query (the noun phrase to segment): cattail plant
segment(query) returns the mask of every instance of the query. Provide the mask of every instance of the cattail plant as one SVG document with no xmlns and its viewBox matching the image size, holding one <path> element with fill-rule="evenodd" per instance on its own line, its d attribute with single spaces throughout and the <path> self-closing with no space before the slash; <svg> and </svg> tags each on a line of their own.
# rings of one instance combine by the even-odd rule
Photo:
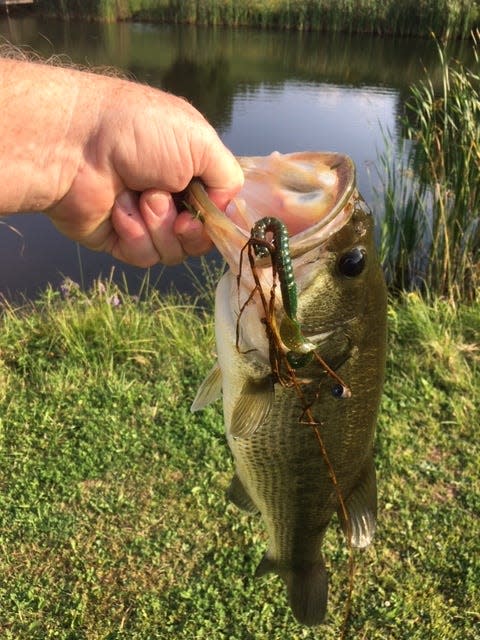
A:
<svg viewBox="0 0 480 640">
<path fill-rule="evenodd" d="M 473 40 L 476 69 L 469 69 L 457 62 L 449 60 L 445 49 L 438 46 L 442 75 L 440 91 L 435 90 L 430 78 L 414 86 L 406 106 L 408 118 L 405 122 L 407 140 L 400 151 L 393 155 L 385 153 L 380 158 L 385 215 L 383 219 L 381 247 L 387 278 L 392 289 L 413 289 L 421 285 L 431 292 L 456 300 L 476 298 L 480 287 L 480 76 L 478 70 L 478 32 Z"/>
</svg>

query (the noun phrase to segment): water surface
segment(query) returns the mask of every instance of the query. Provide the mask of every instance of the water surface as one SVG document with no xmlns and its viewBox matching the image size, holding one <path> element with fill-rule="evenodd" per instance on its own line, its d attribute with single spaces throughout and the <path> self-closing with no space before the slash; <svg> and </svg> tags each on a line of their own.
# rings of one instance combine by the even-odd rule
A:
<svg viewBox="0 0 480 640">
<path fill-rule="evenodd" d="M 136 79 L 187 97 L 214 125 L 227 145 L 238 155 L 268 154 L 272 151 L 321 150 L 339 151 L 350 155 L 356 163 L 359 188 L 372 205 L 376 157 L 384 145 L 384 132 L 390 131 L 395 138 L 402 134 L 397 119 L 402 112 L 409 85 L 423 77 L 426 68 L 434 84 L 441 81 L 434 44 L 425 40 L 397 40 L 372 37 L 219 29 L 127 23 L 106 25 L 84 22 L 64 22 L 31 17 L 0 19 L 0 35 L 18 45 L 30 47 L 45 57 L 64 53 L 75 63 L 90 66 L 115 66 Z M 146 270 L 128 267 L 110 257 L 81 248 L 61 236 L 42 214 L 28 214 L 4 218 L 20 235 L 0 223 L 0 292 L 11 298 L 23 293 L 30 297 L 37 295 L 50 282 L 56 286 L 67 276 L 88 286 L 94 277 L 108 275 L 114 267 L 117 280 L 125 273 L 132 293 L 137 289 Z M 190 277 L 183 267 L 153 268 L 151 278 L 164 291 L 173 285 L 181 291 L 190 291 Z M 199 260 L 190 262 L 195 270 Z"/>
</svg>

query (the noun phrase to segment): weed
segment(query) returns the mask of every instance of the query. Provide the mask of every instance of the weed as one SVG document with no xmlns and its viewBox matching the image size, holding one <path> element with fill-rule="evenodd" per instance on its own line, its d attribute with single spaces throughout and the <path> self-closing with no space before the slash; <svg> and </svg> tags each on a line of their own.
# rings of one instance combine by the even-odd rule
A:
<svg viewBox="0 0 480 640">
<path fill-rule="evenodd" d="M 84 0 L 44 0 L 45 9 L 64 18 L 76 16 L 107 20 L 127 19 L 131 18 L 164 22 L 217 26 L 250 26 L 261 28 L 311 30 L 371 33 L 389 35 L 427 35 L 432 31 L 443 38 L 468 36 L 470 30 L 478 26 L 480 17 L 478 0 L 434 0 L 418 2 L 399 2 L 395 0 L 363 0 L 357 3 L 350 0 L 305 0 L 299 3 L 287 0 Z"/>
</svg>

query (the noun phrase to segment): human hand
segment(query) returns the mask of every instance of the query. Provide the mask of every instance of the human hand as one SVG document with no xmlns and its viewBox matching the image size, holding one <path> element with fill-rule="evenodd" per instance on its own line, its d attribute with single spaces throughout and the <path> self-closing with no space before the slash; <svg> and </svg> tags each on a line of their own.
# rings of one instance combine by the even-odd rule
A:
<svg viewBox="0 0 480 640">
<path fill-rule="evenodd" d="M 47 188 L 36 174 L 30 179 L 36 184 L 22 198 L 22 210 L 43 209 L 62 233 L 90 248 L 109 252 L 115 257 L 134 265 L 145 267 L 161 262 L 168 265 L 180 262 L 188 255 L 200 255 L 212 247 L 200 221 L 193 218 L 187 211 L 177 212 L 171 195 L 185 189 L 193 176 L 202 178 L 211 200 L 222 210 L 241 187 L 243 174 L 233 155 L 228 151 L 202 115 L 185 100 L 147 86 L 117 78 L 23 62 L 22 73 L 26 74 L 28 91 L 37 110 L 30 118 L 41 120 L 32 124 L 27 142 L 40 130 L 44 137 L 35 169 L 41 164 L 48 165 Z M 28 100 L 24 97 L 20 107 L 28 121 Z M 17 72 L 15 88 L 20 86 Z"/>
<path fill-rule="evenodd" d="M 47 212 L 58 228 L 64 233 L 91 248 L 109 252 L 117 258 L 139 266 L 149 266 L 158 262 L 173 264 L 180 262 L 188 255 L 199 255 L 211 248 L 211 242 L 204 230 L 202 223 L 185 210 L 178 214 L 171 194 L 185 189 L 193 176 L 201 177 L 211 198 L 222 210 L 241 187 L 243 175 L 236 161 L 201 114 L 183 99 L 144 86 L 115 79 L 89 76 L 90 82 L 101 95 L 96 120 L 86 144 L 83 160 L 65 196 Z"/>
</svg>

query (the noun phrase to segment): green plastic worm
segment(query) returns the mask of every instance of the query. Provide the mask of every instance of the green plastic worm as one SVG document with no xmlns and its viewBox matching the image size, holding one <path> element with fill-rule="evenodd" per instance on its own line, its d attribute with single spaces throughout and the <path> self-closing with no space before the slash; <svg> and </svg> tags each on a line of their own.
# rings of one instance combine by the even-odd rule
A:
<svg viewBox="0 0 480 640">
<path fill-rule="evenodd" d="M 290 255 L 288 231 L 285 224 L 280 220 L 274 217 L 264 217 L 256 222 L 251 231 L 252 244 L 256 256 L 264 257 L 270 254 L 279 278 L 282 301 L 286 316 L 282 321 L 280 327 L 280 335 L 284 343 L 290 350 L 287 354 L 287 358 L 292 368 L 299 368 L 306 365 L 310 360 L 310 356 L 315 346 L 302 335 L 300 325 L 296 317 L 297 311 L 297 289 L 294 277 L 292 261 Z M 267 244 L 267 233 L 272 234 L 273 242 Z M 261 240 L 257 244 L 255 240 Z"/>
<path fill-rule="evenodd" d="M 253 248 L 257 256 L 266 257 L 270 252 L 267 246 L 253 242 L 256 239 L 267 240 L 267 233 L 271 233 L 273 237 L 273 241 L 274 251 L 272 255 L 272 260 L 278 273 L 283 304 L 285 312 L 290 319 L 296 320 L 297 308 L 297 288 L 294 278 L 292 262 L 290 256 L 288 232 L 285 224 L 279 219 L 272 217 L 264 217 L 256 222 L 253 227 L 251 233 Z"/>
</svg>

